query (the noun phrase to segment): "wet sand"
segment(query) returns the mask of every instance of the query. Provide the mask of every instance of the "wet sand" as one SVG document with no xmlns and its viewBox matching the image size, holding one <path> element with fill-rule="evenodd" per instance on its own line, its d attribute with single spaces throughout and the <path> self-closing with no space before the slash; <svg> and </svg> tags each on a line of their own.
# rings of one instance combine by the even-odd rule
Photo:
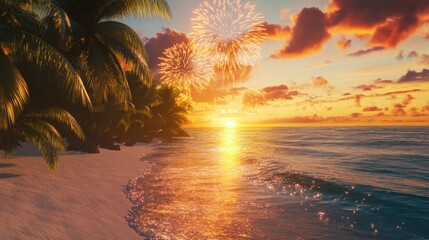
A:
<svg viewBox="0 0 429 240">
<path fill-rule="evenodd" d="M 122 151 L 113 151 L 102 149 L 100 154 L 86 154 L 74 152 L 61 153 L 59 169 L 55 172 L 47 169 L 42 158 L 38 156 L 36 148 L 31 145 L 26 145 L 12 158 L 0 158 L 0 239 L 139 239 L 139 237 L 124 219 L 131 207 L 131 202 L 127 199 L 122 191 L 122 186 L 138 175 L 137 171 L 145 167 L 145 163 L 138 160 L 140 156 L 150 150 L 150 146 L 122 147 Z"/>
</svg>

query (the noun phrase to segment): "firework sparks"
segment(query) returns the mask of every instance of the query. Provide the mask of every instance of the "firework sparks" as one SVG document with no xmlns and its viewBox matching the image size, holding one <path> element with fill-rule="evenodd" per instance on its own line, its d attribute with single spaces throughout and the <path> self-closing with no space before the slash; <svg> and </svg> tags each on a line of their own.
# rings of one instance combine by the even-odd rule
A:
<svg viewBox="0 0 429 240">
<path fill-rule="evenodd" d="M 208 54 L 206 54 L 202 48 L 196 47 L 190 43 L 179 43 L 181 44 L 176 44 L 172 47 L 165 50 L 162 57 L 160 57 L 161 63 L 159 64 L 161 75 L 162 73 L 161 79 L 163 83 L 177 87 L 188 95 L 190 95 L 192 88 L 199 92 L 205 89 L 212 75 L 213 69 L 213 65 L 209 59 Z"/>
<path fill-rule="evenodd" d="M 239 0 L 216 0 L 212 1 L 204 1 L 194 12 L 195 16 L 192 20 L 192 26 L 193 32 L 191 36 L 196 43 L 204 46 L 210 50 L 210 55 L 214 57 L 217 67 L 223 69 L 224 73 L 232 74 L 236 70 L 245 65 L 251 65 L 252 61 L 260 58 L 260 50 L 259 43 L 263 42 L 266 38 L 266 34 L 262 26 L 263 17 L 255 12 L 255 6 L 247 2 L 243 3 Z"/>
</svg>

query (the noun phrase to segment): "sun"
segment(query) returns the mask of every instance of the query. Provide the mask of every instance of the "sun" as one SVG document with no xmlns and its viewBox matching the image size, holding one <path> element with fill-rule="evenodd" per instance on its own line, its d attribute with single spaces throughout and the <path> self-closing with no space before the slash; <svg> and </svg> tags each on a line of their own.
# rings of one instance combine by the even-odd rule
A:
<svg viewBox="0 0 429 240">
<path fill-rule="evenodd" d="M 227 121 L 226 126 L 228 128 L 232 128 L 236 127 L 236 123 L 233 121 Z"/>
</svg>

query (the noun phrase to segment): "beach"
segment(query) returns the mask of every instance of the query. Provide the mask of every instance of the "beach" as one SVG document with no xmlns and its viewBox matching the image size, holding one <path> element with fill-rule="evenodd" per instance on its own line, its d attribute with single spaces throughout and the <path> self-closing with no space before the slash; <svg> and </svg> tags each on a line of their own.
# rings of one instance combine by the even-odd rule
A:
<svg viewBox="0 0 429 240">
<path fill-rule="evenodd" d="M 100 154 L 87 154 L 75 152 L 61 152 L 59 168 L 55 171 L 48 170 L 44 163 L 43 158 L 39 156 L 34 145 L 27 144 L 18 150 L 14 157 L 0 160 L 0 239 L 139 239 L 138 235 L 128 225 L 125 219 L 132 204 L 125 196 L 122 190 L 123 185 L 138 175 L 138 170 L 144 168 L 145 164 L 139 160 L 140 156 L 149 150 L 149 146 L 122 147 L 122 151 L 113 151 L 102 149 Z"/>
</svg>

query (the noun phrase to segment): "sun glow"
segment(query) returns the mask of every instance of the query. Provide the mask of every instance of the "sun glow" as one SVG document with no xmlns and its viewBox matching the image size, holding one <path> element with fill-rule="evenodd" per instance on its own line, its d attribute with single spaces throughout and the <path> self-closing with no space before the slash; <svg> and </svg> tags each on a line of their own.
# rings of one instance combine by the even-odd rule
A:
<svg viewBox="0 0 429 240">
<path fill-rule="evenodd" d="M 233 121 L 227 121 L 226 126 L 228 128 L 235 128 L 236 127 L 236 123 Z"/>
</svg>

